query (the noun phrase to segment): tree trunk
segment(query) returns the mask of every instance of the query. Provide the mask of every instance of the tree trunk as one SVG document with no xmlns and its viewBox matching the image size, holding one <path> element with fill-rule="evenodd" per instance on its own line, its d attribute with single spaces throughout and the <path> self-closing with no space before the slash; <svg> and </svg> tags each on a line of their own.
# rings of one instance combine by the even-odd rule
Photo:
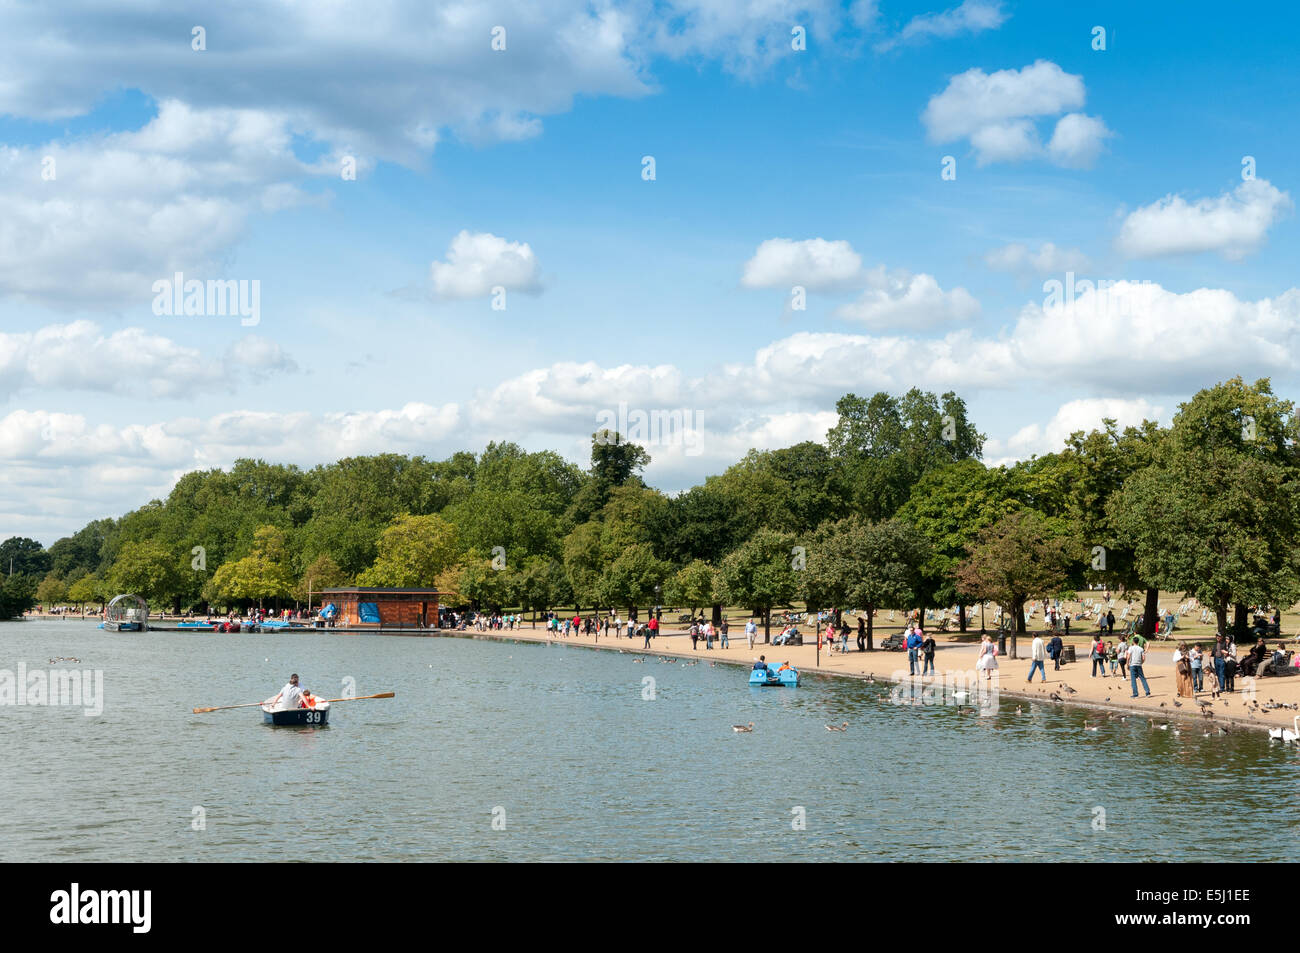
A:
<svg viewBox="0 0 1300 953">
<path fill-rule="evenodd" d="M 1227 610 L 1228 600 L 1226 594 L 1217 594 L 1215 609 L 1217 628 L 1217 634 L 1227 635 L 1228 631 L 1227 622 Z"/>
<path fill-rule="evenodd" d="M 1158 606 L 1159 592 L 1158 588 L 1147 588 L 1146 593 L 1143 623 L 1143 635 L 1151 639 L 1156 633 L 1156 627 L 1158 623 Z"/>
<path fill-rule="evenodd" d="M 874 608 L 869 606 L 866 610 L 867 615 L 866 628 L 866 642 L 868 651 L 874 651 L 873 640 L 873 634 Z"/>
<path fill-rule="evenodd" d="M 712 606 L 712 624 L 716 627 L 721 625 L 722 621 L 722 612 L 723 606 L 719 603 L 714 603 Z"/>
<path fill-rule="evenodd" d="M 959 632 L 963 634 L 967 632 L 967 617 L 965 604 L 958 603 L 958 610 Z"/>
<path fill-rule="evenodd" d="M 1016 605 L 1015 618 L 1015 625 L 1012 631 L 1011 649 L 1010 658 L 1014 659 L 1018 658 L 1017 653 L 1017 636 L 1022 633 L 1026 632 L 1026 625 L 1023 600 L 1019 600 Z"/>
<path fill-rule="evenodd" d="M 1248 620 L 1248 607 L 1243 603 L 1234 603 L 1234 610 L 1235 615 L 1234 624 L 1233 640 L 1238 643 L 1243 643 L 1247 640 Z"/>
<path fill-rule="evenodd" d="M 770 617 L 771 609 L 766 607 L 763 611 L 764 623 L 764 644 L 770 644 Z"/>
</svg>

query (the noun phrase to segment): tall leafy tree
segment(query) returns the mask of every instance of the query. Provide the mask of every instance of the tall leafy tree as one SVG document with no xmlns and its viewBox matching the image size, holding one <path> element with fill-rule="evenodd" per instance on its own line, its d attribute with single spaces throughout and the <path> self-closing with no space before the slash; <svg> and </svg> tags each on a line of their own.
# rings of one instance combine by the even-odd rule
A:
<svg viewBox="0 0 1300 953">
<path fill-rule="evenodd" d="M 1033 510 L 1020 510 L 1006 516 L 981 532 L 970 549 L 968 558 L 956 568 L 956 577 L 961 590 L 995 602 L 1001 606 L 1005 615 L 1014 620 L 1012 635 L 1011 656 L 1016 658 L 1017 636 L 1025 631 L 1024 604 L 1029 598 L 1055 596 L 1078 565 L 1081 554 L 1077 541 L 1055 529 L 1049 520 Z"/>
<path fill-rule="evenodd" d="M 855 515 L 819 527 L 808 549 L 806 570 L 801 575 L 803 590 L 810 606 L 856 609 L 865 612 L 867 647 L 873 649 L 873 614 L 879 608 L 906 610 L 920 603 L 924 584 L 924 569 L 930 557 L 930 544 L 915 526 L 898 519 L 874 523 Z"/>
<path fill-rule="evenodd" d="M 790 604 L 799 592 L 800 586 L 798 575 L 804 564 L 795 548 L 798 544 L 794 534 L 762 528 L 722 560 L 721 568 L 724 586 L 730 603 L 747 607 L 763 617 L 765 643 L 770 641 L 770 618 L 773 607 Z"/>
<path fill-rule="evenodd" d="M 457 562 L 461 552 L 456 527 L 436 514 L 399 516 L 382 534 L 379 544 L 379 553 L 374 565 L 358 578 L 358 585 L 385 587 L 432 587 L 440 573 Z"/>
<path fill-rule="evenodd" d="M 1300 595 L 1300 561 L 1295 544 L 1300 535 L 1300 483 L 1297 478 L 1300 426 L 1292 403 L 1274 396 L 1268 379 L 1248 386 L 1239 377 L 1199 392 L 1179 408 L 1166 439 L 1157 446 L 1151 464 L 1131 477 L 1108 507 L 1108 514 L 1134 552 L 1137 571 L 1154 586 L 1193 592 L 1202 603 L 1214 607 L 1220 631 L 1228 632 L 1227 608 L 1237 606 L 1238 636 L 1245 627 L 1245 606 L 1256 603 L 1292 604 Z M 1155 623 L 1147 613 L 1146 625 Z"/>
</svg>

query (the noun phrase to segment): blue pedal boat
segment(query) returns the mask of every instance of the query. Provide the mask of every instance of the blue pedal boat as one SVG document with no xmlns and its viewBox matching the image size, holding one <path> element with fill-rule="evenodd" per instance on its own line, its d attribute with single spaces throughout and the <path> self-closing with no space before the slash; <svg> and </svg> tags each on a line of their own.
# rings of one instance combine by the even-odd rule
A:
<svg viewBox="0 0 1300 953">
<path fill-rule="evenodd" d="M 260 706 L 264 716 L 264 723 L 276 726 L 320 726 L 328 724 L 329 702 L 320 702 L 313 708 L 274 709 L 264 705 Z"/>
<path fill-rule="evenodd" d="M 770 667 L 766 669 L 751 669 L 749 683 L 750 687 L 799 687 L 799 674 L 797 669 L 791 668 L 779 671 Z"/>
</svg>

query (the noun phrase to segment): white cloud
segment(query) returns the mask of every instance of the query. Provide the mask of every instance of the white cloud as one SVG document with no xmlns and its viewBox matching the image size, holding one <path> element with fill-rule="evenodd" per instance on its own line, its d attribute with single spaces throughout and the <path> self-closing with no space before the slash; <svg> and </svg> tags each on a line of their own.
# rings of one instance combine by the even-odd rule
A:
<svg viewBox="0 0 1300 953">
<path fill-rule="evenodd" d="M 876 44 L 876 50 L 885 51 L 903 43 L 919 42 L 932 37 L 947 38 L 964 33 L 975 34 L 1000 27 L 1008 18 L 1000 2 L 984 0 L 964 0 L 958 7 L 938 13 L 926 14 L 915 17 L 907 23 L 897 36 Z"/>
<path fill-rule="evenodd" d="M 122 426 L 94 422 L 82 414 L 16 409 L 0 420 L 0 518 L 8 529 L 49 541 L 93 518 L 121 513 L 167 491 L 181 473 L 197 467 L 226 466 L 239 457 L 255 456 L 308 466 L 350 455 L 388 451 L 437 455 L 505 439 L 537 447 L 566 447 L 572 459 L 585 465 L 599 413 L 627 404 L 631 408 L 700 414 L 701 441 L 651 446 L 650 477 L 673 490 L 735 461 L 750 447 L 773 447 L 825 436 L 835 400 L 847 392 L 958 389 L 965 397 L 994 389 L 1022 394 L 1025 406 L 1038 406 L 1043 390 L 1082 390 L 1094 396 L 1065 404 L 1049 422 L 1025 424 L 989 447 L 990 460 L 1053 450 L 1070 430 L 1095 426 L 1107 415 L 1126 423 L 1165 412 L 1158 395 L 1186 395 L 1231 373 L 1294 380 L 1300 368 L 1300 288 L 1257 301 L 1243 301 L 1224 289 L 1201 289 L 1179 295 L 1155 285 L 1126 282 L 1102 291 L 1085 286 L 1071 302 L 1026 305 L 1013 328 L 995 337 L 963 329 L 930 339 L 893 335 L 799 332 L 758 349 L 751 359 L 697 374 L 671 364 L 647 365 L 560 362 L 512 376 L 461 401 L 345 413 L 234 411 L 204 419 L 192 416 Z M 20 339 L 16 359 L 9 335 L 0 340 L 0 369 L 25 368 L 34 343 Z M 60 333 L 74 341 L 74 354 L 93 354 L 101 336 L 80 330 Z M 236 352 L 275 363 L 275 348 L 253 338 L 242 343 Z M 133 339 L 121 339 L 116 346 L 135 348 Z M 58 378 L 44 378 L 42 386 L 58 386 Z M 63 356 L 53 344 L 40 352 Z M 187 375 L 167 379 L 174 387 Z"/>
<path fill-rule="evenodd" d="M 1141 424 L 1143 420 L 1163 420 L 1165 412 L 1164 406 L 1154 404 L 1143 398 L 1087 398 L 1070 401 L 1060 406 L 1054 415 L 1046 424 L 1034 423 L 1027 424 L 1005 439 L 990 438 L 985 444 L 985 460 L 991 466 L 1010 464 L 1033 456 L 1059 452 L 1063 449 L 1067 438 L 1074 432 L 1100 429 L 1104 418 L 1114 419 L 1120 429 Z"/>
<path fill-rule="evenodd" d="M 1037 131 L 1032 122 L 1022 119 L 1007 122 L 995 123 L 980 127 L 971 134 L 970 141 L 976 152 L 977 164 L 981 166 L 996 162 L 1008 162 L 1021 161 L 1036 157 L 1042 153 Z"/>
<path fill-rule="evenodd" d="M 1276 297 L 1244 302 L 1227 290 L 1204 288 L 1184 293 L 1169 291 L 1156 284 L 1123 281 L 1100 291 L 1090 283 L 1077 282 L 1073 299 L 1050 300 L 1058 289 L 1053 287 L 1044 303 L 1025 306 L 1007 343 L 1013 348 L 1012 359 L 1028 369 L 1044 363 L 1053 379 L 1072 379 L 1093 389 L 1132 390 L 1135 372 L 1142 374 L 1141 389 L 1148 393 L 1171 393 L 1194 389 L 1227 376 L 1225 369 L 1248 376 L 1288 375 L 1300 367 L 1300 289 L 1293 288 Z"/>
<path fill-rule="evenodd" d="M 931 98 L 921 117 L 931 140 L 939 144 L 969 138 L 980 164 L 1044 157 L 1064 166 L 1077 167 L 1090 164 L 1099 152 L 1103 139 L 1112 134 L 1100 119 L 1075 113 L 1062 117 L 1045 151 L 1033 120 L 1081 108 L 1087 96 L 1082 77 L 1064 72 L 1056 63 L 1040 60 L 1022 69 L 1006 69 L 989 74 L 976 67 L 952 78 L 945 89 Z"/>
<path fill-rule="evenodd" d="M 829 241 L 819 238 L 798 241 L 780 238 L 767 239 L 759 245 L 753 257 L 745 264 L 741 284 L 750 288 L 789 288 L 798 284 L 813 291 L 841 287 L 858 279 L 862 264 L 860 256 L 847 241 L 839 240 Z"/>
<path fill-rule="evenodd" d="M 255 110 L 200 110 L 169 100 L 143 129 L 32 148 L 0 148 L 0 293 L 62 307 L 149 302 L 153 281 L 179 271 L 206 278 L 247 277 L 226 275 L 220 263 L 227 249 L 241 236 L 250 215 L 303 202 L 307 198 L 289 181 L 320 172 L 292 156 L 290 132 L 283 118 Z M 54 178 L 41 178 L 47 168 Z"/>
<path fill-rule="evenodd" d="M 134 326 L 106 334 L 93 322 L 81 320 L 70 323 L 49 325 L 32 332 L 0 333 L 0 399 L 35 390 L 91 391 L 158 398 L 185 397 L 213 391 L 233 392 L 237 381 L 246 379 L 234 373 L 243 368 L 294 373 L 298 365 L 276 344 L 260 336 L 247 336 L 232 345 L 217 366 L 199 350 Z"/>
<path fill-rule="evenodd" d="M 979 312 L 979 303 L 961 286 L 945 292 L 932 275 L 915 274 L 902 270 L 888 271 L 881 265 L 868 274 L 870 287 L 855 301 L 836 310 L 836 316 L 861 322 L 874 329 L 904 328 L 919 331 L 966 321 Z"/>
<path fill-rule="evenodd" d="M 489 233 L 472 233 L 463 229 L 452 241 L 448 250 L 446 262 L 436 261 L 431 265 L 431 276 L 435 294 L 440 298 L 455 299 L 488 296 L 494 286 L 503 286 L 509 292 L 536 294 L 542 290 L 538 263 L 528 243 L 512 242 Z"/>
<path fill-rule="evenodd" d="M 1090 267 L 1090 260 L 1079 249 L 1063 249 L 1050 242 L 1045 242 L 1036 251 L 1021 243 L 1011 243 L 986 253 L 985 262 L 991 269 L 1023 275 L 1034 274 L 1040 275 L 1059 274 L 1069 271 L 1081 272 Z"/>
<path fill-rule="evenodd" d="M 1079 113 L 1071 113 L 1060 119 L 1047 146 L 1048 157 L 1056 164 L 1072 168 L 1088 168 L 1092 166 L 1103 148 L 1104 140 L 1114 135 L 1100 119 Z"/>
<path fill-rule="evenodd" d="M 1264 178 L 1241 182 L 1234 191 L 1215 198 L 1204 198 L 1190 203 L 1181 196 L 1172 194 L 1130 213 L 1123 222 L 1116 243 L 1119 251 L 1131 257 L 1143 258 L 1214 251 L 1231 260 L 1243 258 L 1263 244 L 1269 228 L 1294 206 L 1289 193 L 1280 191 Z"/>
</svg>

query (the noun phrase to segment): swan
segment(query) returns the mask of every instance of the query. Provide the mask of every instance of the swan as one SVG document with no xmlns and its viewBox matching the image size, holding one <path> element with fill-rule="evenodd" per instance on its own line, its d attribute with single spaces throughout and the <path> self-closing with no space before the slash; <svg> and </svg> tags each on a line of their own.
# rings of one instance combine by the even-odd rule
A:
<svg viewBox="0 0 1300 953">
<path fill-rule="evenodd" d="M 1300 741 L 1300 716 L 1296 716 L 1293 720 L 1293 725 L 1296 730 L 1284 729 L 1282 731 L 1281 738 L 1286 742 L 1293 742 Z"/>
</svg>

